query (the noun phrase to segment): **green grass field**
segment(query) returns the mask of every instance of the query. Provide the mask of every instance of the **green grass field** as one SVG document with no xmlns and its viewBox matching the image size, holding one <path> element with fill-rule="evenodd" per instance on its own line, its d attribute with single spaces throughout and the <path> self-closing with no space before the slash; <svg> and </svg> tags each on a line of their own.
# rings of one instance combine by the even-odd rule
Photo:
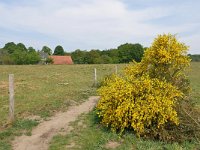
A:
<svg viewBox="0 0 200 150">
<path fill-rule="evenodd" d="M 93 86 L 94 82 L 94 68 L 97 68 L 97 75 L 98 81 L 102 80 L 105 76 L 115 72 L 115 65 L 68 65 L 70 66 L 62 65 L 48 65 L 44 66 L 34 65 L 26 65 L 22 66 L 0 66 L 0 150 L 11 149 L 9 142 L 17 135 L 21 135 L 22 133 L 31 134 L 31 128 L 37 125 L 37 121 L 33 121 L 26 119 L 31 115 L 35 115 L 46 118 L 58 111 L 65 111 L 69 105 L 75 102 L 80 103 L 87 99 L 90 95 L 96 95 L 96 88 Z M 84 148 L 91 149 L 106 149 L 104 146 L 106 142 L 114 140 L 120 142 L 121 144 L 118 149 L 129 149 L 182 149 L 194 149 L 194 143 L 186 143 L 182 145 L 178 145 L 177 143 L 169 144 L 151 141 L 145 141 L 137 139 L 132 134 L 127 134 L 123 139 L 119 139 L 117 135 L 98 128 L 98 126 L 93 125 L 93 119 L 94 115 L 90 114 L 81 116 L 81 118 L 86 125 L 86 127 L 79 130 L 75 130 L 67 136 L 57 135 L 52 141 L 50 149 L 66 149 L 66 145 L 72 140 L 79 144 L 73 149 L 79 149 Z M 15 116 L 17 120 L 12 127 L 3 127 L 7 125 L 8 111 L 8 74 L 10 74 L 13 73 L 15 77 Z M 196 103 L 198 108 L 200 105 L 200 63 L 192 63 L 189 75 L 191 81 L 192 93 L 192 98 Z M 118 65 L 118 69 L 121 70 L 126 65 Z M 76 121 L 73 125 L 75 129 L 78 128 Z M 85 142 L 89 139 L 89 143 Z"/>
</svg>

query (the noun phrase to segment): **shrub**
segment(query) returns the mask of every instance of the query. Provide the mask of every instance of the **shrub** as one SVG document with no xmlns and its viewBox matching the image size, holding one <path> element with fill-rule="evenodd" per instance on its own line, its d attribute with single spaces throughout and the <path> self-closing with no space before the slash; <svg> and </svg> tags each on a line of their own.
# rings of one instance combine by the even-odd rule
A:
<svg viewBox="0 0 200 150">
<path fill-rule="evenodd" d="M 53 64 L 54 62 L 52 58 L 48 57 L 45 61 L 46 64 Z"/>
<path fill-rule="evenodd" d="M 190 59 L 187 55 L 187 50 L 188 48 L 185 44 L 178 42 L 175 36 L 170 34 L 163 34 L 165 35 L 160 35 L 156 38 L 151 47 L 147 49 L 141 62 L 139 63 L 134 62 L 125 69 L 123 77 L 114 75 L 110 78 L 105 79 L 104 84 L 98 90 L 101 97 L 97 105 L 97 111 L 103 125 L 110 127 L 114 131 L 118 131 L 121 133 L 126 129 L 132 129 L 136 132 L 138 136 L 148 136 L 165 140 L 173 139 L 173 133 L 169 138 L 165 131 L 178 125 L 180 121 L 178 115 L 180 110 L 178 109 L 180 105 L 188 96 L 190 90 L 189 85 L 189 81 L 185 73 L 186 70 L 190 63 Z"/>
<path fill-rule="evenodd" d="M 147 73 L 150 77 L 151 78 L 156 78 L 160 80 L 169 82 L 170 83 L 174 86 L 175 86 L 185 94 L 188 94 L 190 90 L 188 77 L 186 76 L 185 72 L 189 66 L 191 60 L 187 55 L 188 46 L 187 46 L 183 43 L 178 42 L 175 36 L 170 34 L 163 34 L 165 35 L 160 35 L 156 38 L 151 47 L 148 48 L 145 52 L 142 62 L 134 66 L 130 65 L 125 71 L 127 76 L 140 76 L 144 73 Z"/>
<path fill-rule="evenodd" d="M 178 124 L 178 119 L 177 114 L 174 108 L 177 102 L 177 100 L 183 96 L 183 93 L 169 83 L 161 81 L 155 78 L 151 80 L 148 75 L 144 75 L 140 78 L 136 78 L 132 80 L 130 79 L 123 79 L 116 76 L 111 80 L 106 80 L 107 85 L 100 88 L 99 91 L 101 98 L 99 102 L 97 107 L 99 111 L 99 114 L 102 118 L 102 123 L 108 126 L 110 125 L 113 131 L 120 130 L 120 132 L 123 132 L 125 128 L 133 128 L 138 135 L 142 135 L 146 128 L 162 128 L 165 123 L 169 121 L 175 124 Z"/>
</svg>

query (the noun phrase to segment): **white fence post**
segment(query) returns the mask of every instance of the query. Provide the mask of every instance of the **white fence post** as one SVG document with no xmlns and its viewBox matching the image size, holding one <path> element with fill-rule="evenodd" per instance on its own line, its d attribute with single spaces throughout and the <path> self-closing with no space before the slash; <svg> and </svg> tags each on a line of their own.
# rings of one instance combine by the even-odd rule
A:
<svg viewBox="0 0 200 150">
<path fill-rule="evenodd" d="M 14 74 L 9 74 L 9 118 L 12 123 L 14 120 Z"/>
</svg>

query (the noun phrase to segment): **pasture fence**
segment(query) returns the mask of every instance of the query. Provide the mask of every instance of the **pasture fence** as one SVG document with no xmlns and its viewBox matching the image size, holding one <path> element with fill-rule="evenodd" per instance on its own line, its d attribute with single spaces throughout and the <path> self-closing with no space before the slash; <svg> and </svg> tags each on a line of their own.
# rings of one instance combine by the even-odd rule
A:
<svg viewBox="0 0 200 150">
<path fill-rule="evenodd" d="M 12 122 L 14 121 L 14 74 L 9 74 L 9 121 Z"/>
<path fill-rule="evenodd" d="M 1 96 L 0 97 L 0 118 L 3 117 L 3 114 L 8 114 L 6 118 L 8 118 L 8 121 L 12 123 L 14 120 L 14 74 L 9 74 L 8 78 L 7 78 L 9 82 L 6 82 L 5 80 L 5 76 L 2 76 L 1 74 L 0 89 L 1 92 L 0 93 Z M 1 118 L 0 120 L 1 122 Z"/>
<path fill-rule="evenodd" d="M 96 68 L 94 68 L 94 86 L 97 86 L 97 75 Z"/>
<path fill-rule="evenodd" d="M 0 81 L 0 124 L 1 124 L 5 121 L 12 122 L 14 121 L 16 116 L 15 113 L 15 91 L 13 90 L 16 90 L 16 99 L 19 99 L 19 94 L 23 95 L 23 93 L 19 92 L 18 88 L 22 88 L 18 85 L 24 85 L 17 82 L 20 80 L 17 77 L 16 82 L 16 88 L 18 89 L 14 89 L 14 74 L 1 73 L 0 78 L 1 76 Z M 107 67 L 106 64 L 103 68 L 103 69 L 98 66 L 95 66 L 93 69 L 93 77 L 89 80 L 91 81 L 93 80 L 95 88 L 96 87 L 97 87 L 99 82 L 106 76 L 110 74 L 120 74 L 120 70 L 122 70 L 121 66 L 118 67 L 117 65 L 111 66 L 113 67 Z M 18 107 L 22 104 L 18 103 L 20 104 L 16 104 L 16 113 L 18 114 L 21 110 L 18 111 Z M 20 96 L 22 101 L 24 96 Z M 119 73 L 118 71 L 119 68 Z"/>
<path fill-rule="evenodd" d="M 97 68 L 94 68 L 94 86 L 97 87 L 98 83 L 98 79 Z M 109 73 L 113 73 L 117 75 L 118 75 L 118 66 L 116 65 L 115 64 L 114 71 Z M 101 71 L 100 69 L 99 71 Z"/>
</svg>

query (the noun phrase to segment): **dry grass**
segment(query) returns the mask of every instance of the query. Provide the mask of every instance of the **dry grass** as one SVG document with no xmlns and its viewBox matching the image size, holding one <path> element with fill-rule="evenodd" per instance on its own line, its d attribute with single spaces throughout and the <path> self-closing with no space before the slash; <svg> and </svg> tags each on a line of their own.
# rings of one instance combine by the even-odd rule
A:
<svg viewBox="0 0 200 150">
<path fill-rule="evenodd" d="M 24 125 L 28 130 L 27 134 L 30 134 L 29 128 L 35 125 L 36 123 L 29 120 L 19 120 L 15 128 L 13 128 L 6 130 L 2 126 L 6 124 L 8 113 L 8 74 L 13 73 L 15 76 L 15 112 L 16 118 L 29 118 L 29 116 L 39 116 L 44 119 L 49 116 L 58 111 L 65 111 L 69 105 L 74 105 L 86 100 L 88 96 L 96 94 L 96 89 L 93 85 L 94 81 L 94 68 L 97 68 L 98 80 L 102 79 L 104 76 L 115 72 L 115 65 L 72 65 L 68 66 L 56 65 L 43 66 L 35 65 L 25 65 L 23 66 L 0 66 L 0 131 L 3 130 L 0 134 L 0 149 L 10 149 L 9 141 L 15 136 L 19 134 L 18 130 L 24 129 Z M 68 149 L 66 145 L 70 145 L 70 141 L 73 139 L 76 145 L 74 147 L 80 150 L 79 145 L 84 147 L 93 149 L 94 148 L 104 149 L 104 145 L 109 141 L 117 141 L 117 135 L 103 131 L 96 126 L 91 126 L 90 118 L 89 120 L 87 115 L 85 119 L 87 123 L 83 122 L 86 128 L 81 128 L 78 124 L 76 129 L 77 133 L 65 137 L 59 136 L 53 141 L 52 148 L 56 149 L 53 145 L 59 145 L 59 147 L 63 144 L 64 149 Z M 188 147 L 185 149 L 192 149 L 197 146 L 189 143 L 186 143 L 182 145 L 174 144 L 167 144 L 159 142 L 138 140 L 130 134 L 129 134 L 124 137 L 124 143 L 116 149 L 132 149 L 133 147 L 137 149 L 171 149 Z M 200 63 L 192 63 L 189 75 L 191 81 L 192 91 L 192 99 L 195 103 L 197 109 L 200 108 Z M 119 70 L 126 65 L 119 65 Z M 78 129 L 82 129 L 81 133 Z"/>
<path fill-rule="evenodd" d="M 17 118 L 22 118 L 26 117 L 30 115 L 38 115 L 42 117 L 49 117 L 52 113 L 66 109 L 69 105 L 73 105 L 75 101 L 75 103 L 79 103 L 85 100 L 91 95 L 95 95 L 96 88 L 92 86 L 94 82 L 94 68 L 98 68 L 97 69 L 98 80 L 101 80 L 104 76 L 115 72 L 115 65 L 25 65 L 21 66 L 0 66 L 0 127 L 7 123 L 6 122 L 8 114 L 8 74 L 14 73 L 15 91 L 15 114 Z M 119 65 L 119 69 L 124 65 Z M 73 104 L 70 103 L 73 102 Z"/>
</svg>

